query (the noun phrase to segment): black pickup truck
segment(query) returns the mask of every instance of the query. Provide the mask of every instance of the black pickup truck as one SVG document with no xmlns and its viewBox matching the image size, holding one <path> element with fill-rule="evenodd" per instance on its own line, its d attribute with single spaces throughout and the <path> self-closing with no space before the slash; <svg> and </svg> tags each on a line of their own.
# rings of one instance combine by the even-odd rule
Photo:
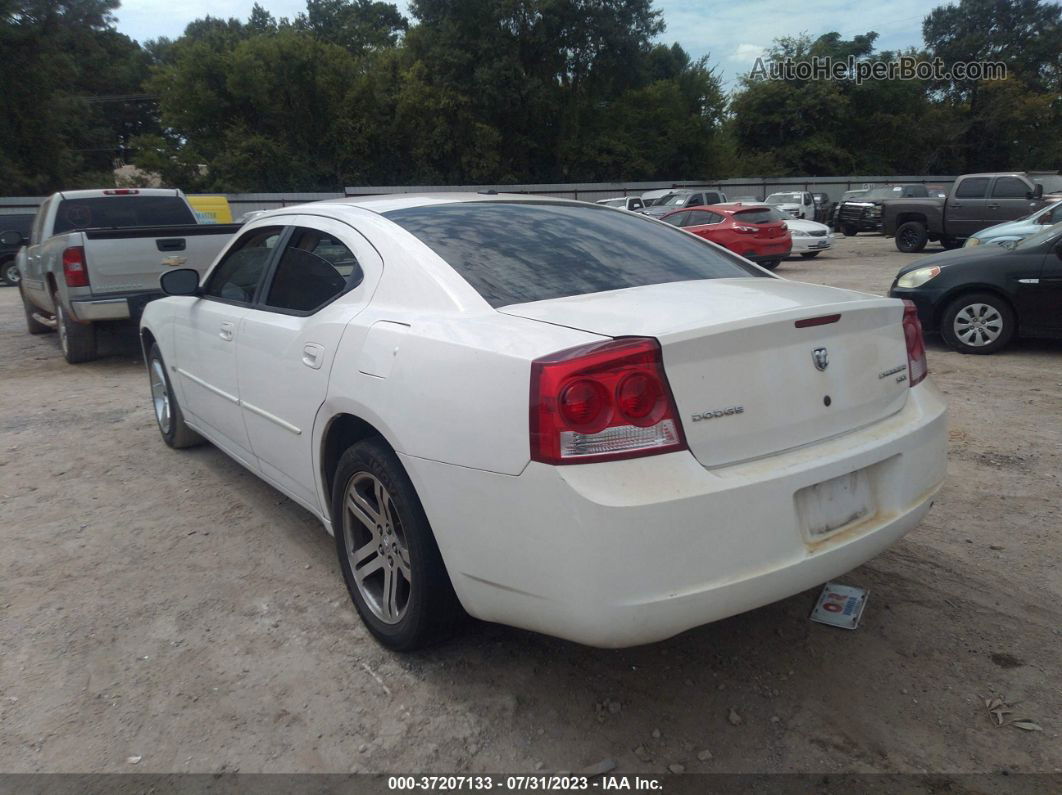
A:
<svg viewBox="0 0 1062 795">
<path fill-rule="evenodd" d="M 10 240 L 9 244 L 0 243 L 0 285 L 13 286 L 17 285 L 20 279 L 20 274 L 16 264 L 16 256 L 23 243 L 29 236 L 35 214 L 5 214 L 0 216 L 0 237 L 9 232 L 17 232 L 20 236 L 22 242 L 15 243 L 14 235 L 6 235 Z"/>
<path fill-rule="evenodd" d="M 902 184 L 871 189 L 860 196 L 843 201 L 837 212 L 839 226 L 846 236 L 852 236 L 865 231 L 881 231 L 883 206 L 886 200 L 910 198 L 925 198 L 930 196 L 927 186 L 920 184 Z"/>
<path fill-rule="evenodd" d="M 944 199 L 934 197 L 890 200 L 884 204 L 882 219 L 884 235 L 895 236 L 896 248 L 904 253 L 914 253 L 924 250 L 927 241 L 940 241 L 945 248 L 958 248 L 966 238 L 989 226 L 1027 216 L 1050 202 L 1062 199 L 1062 178 L 1055 174 L 1031 174 L 1024 172 L 965 174 L 956 180 L 949 195 Z"/>
</svg>

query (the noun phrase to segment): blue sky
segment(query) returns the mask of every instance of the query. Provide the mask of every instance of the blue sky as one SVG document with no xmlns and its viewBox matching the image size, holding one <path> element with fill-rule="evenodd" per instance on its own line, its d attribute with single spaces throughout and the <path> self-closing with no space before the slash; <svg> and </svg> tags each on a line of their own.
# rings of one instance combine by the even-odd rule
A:
<svg viewBox="0 0 1062 795">
<path fill-rule="evenodd" d="M 947 1 L 893 0 L 886 3 L 872 3 L 844 0 L 721 0 L 717 2 L 692 0 L 656 0 L 655 7 L 662 11 L 668 28 L 661 40 L 668 42 L 677 41 L 696 58 L 707 54 L 728 85 L 750 69 L 760 51 L 778 37 L 806 32 L 813 36 L 836 29 L 846 38 L 873 29 L 880 34 L 879 49 L 896 49 L 921 44 L 921 23 L 928 10 Z M 140 41 L 163 36 L 178 37 L 188 22 L 206 15 L 247 19 L 255 0 L 124 0 L 117 13 L 119 30 Z M 292 17 L 305 8 L 305 0 L 259 0 L 276 17 Z M 397 4 L 405 13 L 406 2 L 398 0 Z"/>
</svg>

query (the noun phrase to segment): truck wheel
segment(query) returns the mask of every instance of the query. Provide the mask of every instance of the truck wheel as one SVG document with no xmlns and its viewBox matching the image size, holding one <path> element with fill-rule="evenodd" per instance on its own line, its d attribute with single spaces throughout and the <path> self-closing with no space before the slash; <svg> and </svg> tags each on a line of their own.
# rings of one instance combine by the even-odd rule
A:
<svg viewBox="0 0 1062 795">
<path fill-rule="evenodd" d="M 953 250 L 962 247 L 964 241 L 954 238 L 946 237 L 941 239 L 941 244 L 944 249 L 949 250 Z"/>
<path fill-rule="evenodd" d="M 844 224 L 843 227 L 843 232 L 845 236 L 856 236 L 859 230 L 856 225 L 850 224 Z"/>
<path fill-rule="evenodd" d="M 943 314 L 940 331 L 945 342 L 957 352 L 984 355 L 995 353 L 1009 343 L 1016 329 L 1016 319 L 1013 311 L 1006 301 L 991 293 L 971 293 L 959 297 L 951 303 Z"/>
<path fill-rule="evenodd" d="M 895 235 L 895 244 L 898 250 L 905 253 L 916 253 L 921 251 L 925 248 L 928 238 L 927 229 L 923 223 L 916 221 L 909 221 L 899 226 Z"/>
<path fill-rule="evenodd" d="M 53 328 L 35 319 L 32 315 L 38 310 L 29 303 L 20 285 L 19 288 L 20 296 L 24 310 L 28 333 L 35 335 L 43 334 L 53 331 Z"/>
<path fill-rule="evenodd" d="M 11 286 L 17 286 L 22 279 L 15 260 L 13 259 L 4 263 L 0 268 L 0 280 L 4 284 Z"/>
<path fill-rule="evenodd" d="M 410 479 L 396 456 L 378 436 L 353 445 L 340 458 L 332 489 L 332 517 L 339 563 L 351 598 L 366 627 L 381 644 L 397 651 L 411 651 L 448 636 L 462 613 L 426 515 Z"/>
<path fill-rule="evenodd" d="M 61 350 L 67 362 L 73 364 L 95 360 L 97 356 L 97 348 L 96 329 L 94 325 L 77 323 L 69 315 L 62 303 L 57 292 L 52 296 L 56 308 L 55 314 Z"/>
<path fill-rule="evenodd" d="M 168 377 L 163 359 L 158 345 L 153 343 L 148 356 L 148 370 L 151 388 L 152 404 L 160 434 L 167 445 L 175 449 L 186 448 L 201 444 L 205 441 L 199 434 L 187 426 Z"/>
</svg>

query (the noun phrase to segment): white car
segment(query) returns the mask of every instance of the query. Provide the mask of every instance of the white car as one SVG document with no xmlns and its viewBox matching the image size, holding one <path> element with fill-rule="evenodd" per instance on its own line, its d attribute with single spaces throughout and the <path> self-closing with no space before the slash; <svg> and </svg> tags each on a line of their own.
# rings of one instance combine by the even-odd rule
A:
<svg viewBox="0 0 1062 795">
<path fill-rule="evenodd" d="M 618 197 L 614 198 L 597 200 L 596 204 L 598 204 L 634 212 L 644 209 L 645 205 L 640 197 Z"/>
<path fill-rule="evenodd" d="M 813 220 L 815 216 L 815 205 L 811 192 L 778 192 L 767 196 L 765 203 L 774 207 L 792 218 Z"/>
<path fill-rule="evenodd" d="M 141 326 L 157 426 L 171 448 L 207 439 L 316 516 L 335 537 L 340 565 L 354 604 L 373 635 L 393 649 L 412 649 L 445 633 L 461 613 L 607 648 L 646 643 L 798 593 L 853 569 L 913 529 L 927 512 L 945 475 L 946 405 L 927 377 L 925 352 L 915 310 L 898 300 L 783 280 L 713 244 L 653 219 L 581 202 L 506 195 L 434 194 L 354 198 L 272 210 L 243 227 L 201 282 L 194 270 L 169 271 L 160 282 L 170 296 L 148 304 Z"/>
<path fill-rule="evenodd" d="M 812 258 L 818 255 L 821 251 L 829 249 L 833 243 L 833 237 L 827 225 L 812 221 L 800 219 L 787 219 L 786 224 L 791 233 L 792 241 L 791 255 L 799 255 L 804 258 Z"/>
</svg>

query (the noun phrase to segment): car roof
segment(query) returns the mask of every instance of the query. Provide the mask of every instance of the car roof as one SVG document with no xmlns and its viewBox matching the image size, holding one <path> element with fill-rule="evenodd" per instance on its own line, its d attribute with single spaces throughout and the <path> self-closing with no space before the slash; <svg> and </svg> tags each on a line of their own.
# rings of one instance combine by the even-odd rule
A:
<svg viewBox="0 0 1062 795">
<path fill-rule="evenodd" d="M 478 202 L 482 203 L 496 201 L 505 202 L 564 204 L 585 207 L 605 208 L 592 202 L 584 202 L 549 196 L 538 196 L 526 194 L 487 193 L 471 192 L 436 192 L 426 193 L 390 194 L 333 199 L 269 210 L 264 217 L 288 214 L 309 208 L 322 209 L 326 208 L 341 212 L 347 209 L 361 209 L 380 214 L 396 210 L 460 203 Z"/>
<path fill-rule="evenodd" d="M 153 196 L 177 196 L 181 195 L 180 191 L 175 189 L 147 188 L 101 188 L 94 189 L 63 191 L 58 195 L 64 200 L 109 197 L 124 194 L 107 193 L 107 191 L 129 191 L 128 195 Z"/>
</svg>

